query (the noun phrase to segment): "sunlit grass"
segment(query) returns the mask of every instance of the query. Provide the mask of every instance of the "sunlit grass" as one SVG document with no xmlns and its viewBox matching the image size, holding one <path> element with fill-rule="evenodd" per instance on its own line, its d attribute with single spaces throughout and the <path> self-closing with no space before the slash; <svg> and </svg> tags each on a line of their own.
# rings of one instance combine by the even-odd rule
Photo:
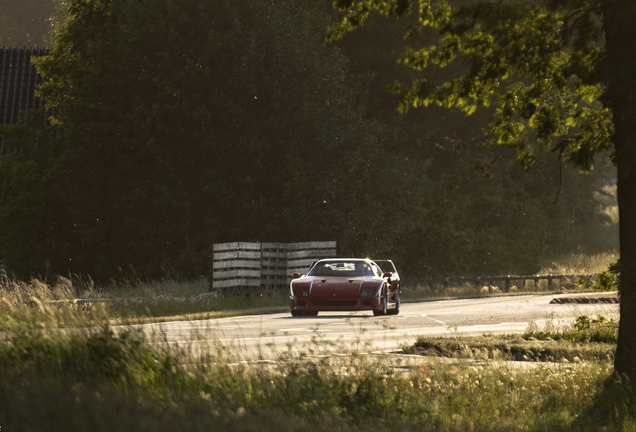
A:
<svg viewBox="0 0 636 432">
<path fill-rule="evenodd" d="M 540 330 L 534 325 L 531 324 L 522 337 L 527 340 L 533 339 L 540 340 L 562 341 L 588 343 L 605 343 L 616 344 L 618 339 L 618 319 L 608 319 L 602 315 L 594 318 L 591 318 L 586 315 L 581 315 L 569 326 L 557 328 L 551 325 L 546 325 L 544 329 Z"/>
<path fill-rule="evenodd" d="M 26 282 L 9 279 L 5 277 L 0 279 L 0 330 L 45 329 L 50 329 L 71 327 L 82 327 L 99 322 L 106 322 L 108 315 L 107 307 L 101 304 L 85 305 L 74 303 L 76 295 L 75 289 L 71 281 L 65 278 L 59 278 L 55 284 L 46 284 L 36 279 Z"/>
<path fill-rule="evenodd" d="M 577 278 L 554 280 L 553 285 L 549 288 L 547 280 L 541 280 L 537 286 L 531 279 L 525 284 L 518 282 L 513 283 L 507 293 L 505 290 L 503 281 L 493 281 L 476 286 L 472 281 L 461 284 L 449 284 L 448 288 L 440 284 L 435 284 L 431 287 L 426 284 L 422 285 L 406 285 L 402 291 L 402 298 L 406 301 L 420 301 L 443 300 L 474 298 L 509 295 L 507 296 L 535 294 L 576 293 L 583 293 L 592 291 L 589 286 L 580 286 Z"/>
<path fill-rule="evenodd" d="M 276 362 L 264 364 L 230 363 L 228 354 L 213 343 L 195 355 L 187 346 L 150 345 L 139 331 L 115 333 L 103 327 L 93 331 L 80 333 L 16 333 L 0 344 L 0 422 L 7 430 L 40 431 L 44 421 L 49 429 L 88 430 L 153 430 L 304 431 L 349 430 L 412 431 L 421 430 L 452 431 L 569 430 L 579 424 L 599 428 L 618 424 L 632 406 L 624 406 L 626 391 L 620 389 L 599 408 L 598 404 L 611 373 L 611 365 L 605 362 L 579 364 L 574 367 L 540 367 L 530 370 L 461 361 L 450 364 L 424 362 L 396 371 L 394 357 L 369 356 L 338 346 L 326 347 L 323 352 L 331 350 L 332 356 L 298 356 L 282 353 Z M 589 420 L 590 413 L 600 413 L 599 418 Z"/>
<path fill-rule="evenodd" d="M 22 324 L 32 328 L 58 326 L 75 326 L 72 320 L 83 319 L 93 320 L 98 317 L 103 320 L 113 320 L 120 323 L 135 323 L 201 319 L 249 314 L 279 312 L 289 309 L 288 293 L 277 293 L 267 296 L 217 296 L 209 292 L 207 281 L 203 278 L 192 281 L 179 281 L 171 280 L 103 285 L 96 285 L 90 280 L 71 280 L 61 277 L 56 278 L 54 282 L 48 284 L 36 279 L 22 281 L 6 278 L 0 279 L 0 293 L 2 297 L 0 304 L 0 328 L 15 325 L 15 320 L 19 318 Z"/>
<path fill-rule="evenodd" d="M 572 254 L 546 261 L 537 275 L 541 276 L 556 275 L 569 275 L 573 277 L 564 279 L 554 279 L 550 287 L 547 280 L 540 280 L 536 285 L 532 279 L 524 281 L 512 281 L 509 291 L 505 292 L 505 281 L 487 280 L 486 276 L 478 285 L 473 277 L 466 277 L 462 283 L 455 278 L 451 278 L 445 286 L 441 278 L 436 278 L 432 284 L 423 279 L 404 280 L 403 298 L 407 301 L 484 297 L 496 295 L 513 295 L 539 293 L 543 294 L 554 293 L 579 293 L 592 291 L 593 276 L 602 271 L 607 270 L 610 263 L 618 260 L 618 252 L 593 255 Z M 580 276 L 592 276 L 588 283 L 583 285 L 579 284 Z M 514 275 L 510 276 L 529 276 L 529 275 Z"/>
<path fill-rule="evenodd" d="M 611 262 L 615 262 L 619 257 L 618 251 L 613 252 L 608 252 L 594 255 L 576 254 L 571 254 L 548 260 L 542 264 L 542 268 L 539 275 L 561 275 L 565 274 L 570 275 L 593 275 L 597 274 L 601 271 L 606 270 Z"/>
<path fill-rule="evenodd" d="M 316 337 L 312 350 L 304 351 L 291 345 L 280 351 L 275 362 L 257 363 L 241 362 L 242 354 L 220 346 L 212 337 L 193 334 L 188 344 L 165 343 L 160 333 L 151 336 L 134 329 L 110 331 L 108 305 L 78 305 L 64 300 L 74 297 L 72 285 L 62 280 L 51 287 L 35 280 L 28 283 L 12 281 L 6 283 L 0 315 L 4 331 L 0 343 L 0 425 L 7 430 L 124 430 L 325 431 L 330 430 L 427 431 L 502 431 L 517 430 L 540 431 L 615 428 L 629 426 L 634 414 L 632 387 L 612 378 L 611 362 L 578 353 L 578 361 L 524 370 L 500 361 L 509 359 L 502 355 L 492 364 L 485 347 L 515 342 L 504 338 L 491 341 L 468 354 L 466 349 L 451 363 L 412 359 L 402 362 L 394 356 L 367 355 L 363 339 L 354 347 Z M 584 331 L 604 323 L 582 320 L 578 324 Z M 551 344 L 572 344 L 554 340 L 557 326 L 541 330 L 552 335 Z M 582 338 L 578 346 L 594 344 Z M 460 338 L 448 339 L 450 345 L 457 343 Z"/>
<path fill-rule="evenodd" d="M 259 313 L 276 312 L 289 308 L 288 293 L 273 293 L 269 295 L 240 296 L 236 295 L 220 296 L 209 291 L 209 285 L 206 278 L 185 281 L 171 280 L 147 281 L 143 282 L 105 285 L 93 290 L 83 292 L 81 297 L 108 300 L 112 318 L 129 322 L 133 320 L 141 322 L 150 320 L 162 321 L 156 318 L 175 319 L 201 319 L 224 316 L 231 316 L 240 313 Z"/>
<path fill-rule="evenodd" d="M 84 298 L 112 299 L 119 298 L 133 299 L 136 298 L 147 298 L 158 299 L 163 297 L 178 298 L 186 298 L 209 293 L 209 285 L 206 278 L 202 277 L 194 280 L 188 280 L 168 279 L 160 280 L 112 282 L 108 284 L 100 284 L 96 286 L 93 284 L 83 285 L 78 291 L 78 298 Z"/>
</svg>

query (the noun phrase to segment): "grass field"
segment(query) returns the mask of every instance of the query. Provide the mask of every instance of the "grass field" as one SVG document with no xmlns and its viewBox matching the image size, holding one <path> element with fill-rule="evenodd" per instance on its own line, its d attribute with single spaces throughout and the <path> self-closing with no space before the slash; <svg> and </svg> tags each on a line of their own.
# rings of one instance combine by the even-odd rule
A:
<svg viewBox="0 0 636 432">
<path fill-rule="evenodd" d="M 239 363 L 240 352 L 229 352 L 212 343 L 196 350 L 189 346 L 158 346 L 150 343 L 136 330 L 113 333 L 108 324 L 113 319 L 146 319 L 161 310 L 159 305 L 171 313 L 228 313 L 247 304 L 253 312 L 256 306 L 276 308 L 278 299 L 222 300 L 210 296 L 209 305 L 179 300 L 194 298 L 207 288 L 199 281 L 184 285 L 165 282 L 142 284 L 124 289 L 118 286 L 102 290 L 60 279 L 54 285 L 4 280 L 0 317 L 0 426 L 3 431 L 92 430 L 153 431 L 181 430 L 264 431 L 561 431 L 611 431 L 636 430 L 636 406 L 631 384 L 611 373 L 617 330 L 613 317 L 591 319 L 583 316 L 573 323 L 546 326 L 541 332 L 531 326 L 524 335 L 434 338 L 420 338 L 414 346 L 404 348 L 405 354 L 422 361 L 401 361 L 397 355 L 369 356 L 339 345 L 321 347 L 322 356 L 293 356 L 283 351 L 274 363 Z M 67 301 L 78 297 L 108 300 L 112 302 L 80 304 Z M 120 310 L 112 300 L 116 298 L 128 301 Z M 139 298 L 156 299 L 143 305 Z M 209 309 L 198 312 L 194 306 Z"/>
<path fill-rule="evenodd" d="M 534 333 L 531 328 L 524 336 L 422 339 L 404 351 L 449 359 L 445 361 L 401 362 L 394 356 L 368 356 L 340 346 L 325 346 L 321 352 L 331 351 L 332 355 L 294 357 L 282 352 L 277 361 L 263 364 L 235 362 L 240 353 L 227 352 L 213 343 L 195 354 L 188 346 L 158 346 L 149 344 L 137 330 L 114 334 L 107 325 L 81 315 L 74 318 L 82 329 L 35 331 L 17 326 L 0 341 L 0 424 L 4 430 L 35 431 L 49 430 L 196 431 L 440 431 L 582 431 L 635 430 L 632 386 L 612 374 L 611 361 L 615 344 L 609 337 L 598 342 L 593 336 L 597 327 L 607 323 L 589 323 L 589 327 L 565 329 L 551 335 Z M 523 363 L 534 367 L 518 367 L 508 361 L 519 357 L 521 352 L 549 353 L 553 356 L 525 356 Z M 41 327 L 54 321 L 47 317 Z M 607 327 L 615 335 L 615 326 Z"/>
<path fill-rule="evenodd" d="M 616 317 L 579 318 L 573 323 L 552 323 L 540 331 L 530 326 L 524 335 L 430 338 L 419 338 L 413 346 L 404 348 L 404 354 L 427 361 L 401 361 L 398 356 L 368 356 L 348 347 L 327 345 L 318 349 L 323 355 L 294 357 L 283 351 L 274 363 L 244 363 L 235 361 L 242 355 L 222 349 L 213 343 L 207 345 L 159 347 L 150 343 L 136 330 L 114 333 L 108 327 L 115 322 L 137 322 L 210 317 L 287 310 L 287 295 L 246 299 L 208 296 L 206 280 L 183 282 L 165 281 L 95 287 L 91 281 L 60 279 L 49 285 L 35 279 L 28 282 L 1 279 L 0 328 L 0 428 L 4 431 L 90 430 L 157 431 L 171 430 L 274 431 L 571 431 L 636 431 L 636 400 L 630 383 L 611 373 L 617 333 Z M 486 295 L 456 288 L 444 292 L 404 291 L 407 299 Z"/>
<path fill-rule="evenodd" d="M 576 254 L 572 254 L 552 259 L 545 260 L 542 264 L 542 268 L 539 275 L 558 274 L 595 274 L 607 269 L 610 263 L 618 260 L 619 256 L 618 251 L 613 252 L 608 252 L 594 255 Z"/>
</svg>

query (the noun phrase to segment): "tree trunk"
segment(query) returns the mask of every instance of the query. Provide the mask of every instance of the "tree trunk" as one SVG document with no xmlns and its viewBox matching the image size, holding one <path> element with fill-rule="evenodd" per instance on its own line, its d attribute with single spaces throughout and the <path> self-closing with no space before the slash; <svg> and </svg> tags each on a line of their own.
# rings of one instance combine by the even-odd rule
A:
<svg viewBox="0 0 636 432">
<path fill-rule="evenodd" d="M 606 71 L 608 79 L 608 90 L 609 102 L 612 109 L 615 130 L 613 141 L 616 153 L 616 163 L 618 170 L 618 198 L 620 225 L 620 317 L 619 336 L 614 369 L 619 373 L 627 375 L 632 382 L 636 383 L 636 52 L 632 45 L 636 37 L 636 3 L 632 0 L 602 0 L 602 7 L 606 38 Z"/>
</svg>

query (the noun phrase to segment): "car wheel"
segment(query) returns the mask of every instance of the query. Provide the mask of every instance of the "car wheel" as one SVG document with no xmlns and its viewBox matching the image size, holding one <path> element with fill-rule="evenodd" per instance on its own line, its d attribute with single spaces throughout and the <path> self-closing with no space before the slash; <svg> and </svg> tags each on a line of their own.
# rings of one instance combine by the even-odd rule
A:
<svg viewBox="0 0 636 432">
<path fill-rule="evenodd" d="M 395 309 L 392 309 L 388 311 L 387 312 L 388 315 L 398 315 L 400 311 L 401 303 L 401 296 L 399 292 L 398 291 L 395 307 Z"/>
<path fill-rule="evenodd" d="M 318 311 L 307 311 L 305 312 L 306 316 L 318 316 Z"/>
<path fill-rule="evenodd" d="M 300 311 L 292 310 L 291 313 L 292 317 L 295 317 L 302 316 L 302 312 Z"/>
<path fill-rule="evenodd" d="M 387 314 L 387 293 L 385 289 L 384 291 L 382 301 L 382 309 L 373 311 L 375 317 L 376 316 L 382 316 Z"/>
</svg>

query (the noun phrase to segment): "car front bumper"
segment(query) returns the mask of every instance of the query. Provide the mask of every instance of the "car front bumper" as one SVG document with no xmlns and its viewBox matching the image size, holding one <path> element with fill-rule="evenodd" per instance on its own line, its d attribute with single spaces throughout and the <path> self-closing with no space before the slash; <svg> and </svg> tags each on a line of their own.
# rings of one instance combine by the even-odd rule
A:
<svg viewBox="0 0 636 432">
<path fill-rule="evenodd" d="M 382 309 L 382 302 L 380 297 L 369 298 L 345 299 L 331 299 L 304 297 L 290 297 L 290 306 L 292 311 L 353 311 L 376 310 Z"/>
</svg>

